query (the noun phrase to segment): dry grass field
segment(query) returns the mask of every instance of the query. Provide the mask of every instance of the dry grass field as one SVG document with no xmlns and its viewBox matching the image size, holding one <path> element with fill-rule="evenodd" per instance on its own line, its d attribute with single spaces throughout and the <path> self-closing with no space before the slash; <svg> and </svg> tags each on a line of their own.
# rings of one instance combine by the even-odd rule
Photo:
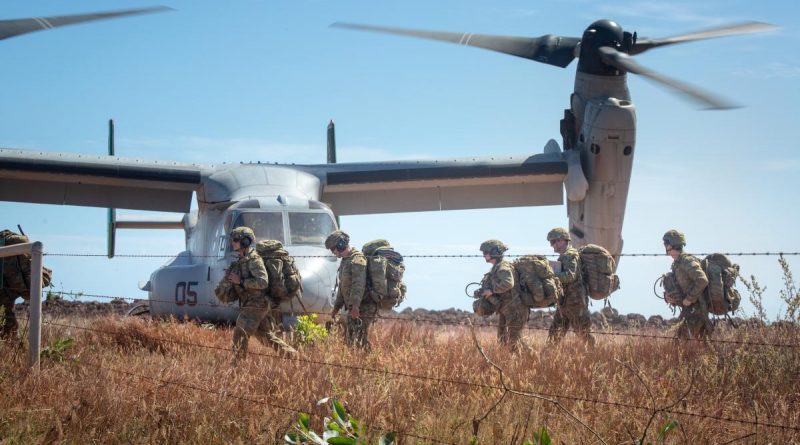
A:
<svg viewBox="0 0 800 445">
<path fill-rule="evenodd" d="M 130 318 L 69 316 L 45 321 L 42 346 L 50 346 L 37 373 L 25 372 L 26 352 L 3 342 L 0 369 L 0 443 L 283 443 L 283 435 L 294 427 L 299 412 L 309 412 L 313 429 L 320 432 L 324 416 L 330 416 L 329 404 L 316 404 L 325 397 L 337 398 L 369 429 L 370 443 L 376 443 L 380 432 L 399 431 L 399 443 L 471 443 L 475 427 L 479 444 L 519 444 L 546 425 L 554 444 L 633 444 L 647 431 L 645 443 L 774 444 L 800 443 L 800 342 L 800 331 L 792 324 L 718 329 L 713 338 L 733 343 L 679 344 L 667 339 L 599 334 L 596 349 L 588 350 L 570 334 L 560 346 L 548 346 L 544 330 L 525 330 L 526 351 L 513 356 L 497 346 L 492 330 L 480 327 L 475 335 L 487 357 L 503 370 L 504 378 L 482 355 L 467 327 L 383 320 L 374 327 L 372 352 L 348 350 L 336 335 L 302 348 L 298 360 L 280 357 L 257 342 L 250 342 L 251 355 L 238 367 L 231 367 L 229 328 Z M 674 419 L 678 426 L 660 440 L 659 430 Z M 669 336 L 664 331 L 635 331 L 649 335 Z M 783 344 L 779 346 L 743 344 L 735 342 Z"/>
</svg>

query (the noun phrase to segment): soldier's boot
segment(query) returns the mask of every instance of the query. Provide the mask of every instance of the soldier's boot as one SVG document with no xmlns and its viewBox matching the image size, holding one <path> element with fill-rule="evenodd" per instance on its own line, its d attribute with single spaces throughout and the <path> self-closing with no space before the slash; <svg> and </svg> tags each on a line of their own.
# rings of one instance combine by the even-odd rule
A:
<svg viewBox="0 0 800 445">
<path fill-rule="evenodd" d="M 519 352 L 521 348 L 524 348 L 521 337 L 521 327 L 509 327 L 508 344 L 511 352 L 515 354 Z"/>
<path fill-rule="evenodd" d="M 508 332 L 506 327 L 504 326 L 500 326 L 502 327 L 498 327 L 497 334 L 498 342 L 500 345 L 504 345 L 508 344 L 509 340 Z"/>
<path fill-rule="evenodd" d="M 555 318 L 548 331 L 548 343 L 555 344 L 559 344 L 566 334 L 567 332 L 567 328 L 564 324 L 564 320 L 557 320 Z"/>
<path fill-rule="evenodd" d="M 247 356 L 248 344 L 248 336 L 247 332 L 243 329 L 239 327 L 235 327 L 233 331 L 233 350 L 234 354 L 233 363 L 235 365 L 237 364 Z"/>
<path fill-rule="evenodd" d="M 355 328 L 355 345 L 360 348 L 366 350 L 364 351 L 369 351 L 371 348 L 368 337 L 369 326 L 368 322 L 363 321 L 365 320 L 357 319 L 358 323 Z"/>
<path fill-rule="evenodd" d="M 0 330 L 0 338 L 5 339 L 11 341 L 16 341 L 18 336 L 18 323 L 15 314 L 12 310 L 11 312 L 5 312 L 3 318 L 2 332 Z"/>
<path fill-rule="evenodd" d="M 266 341 L 269 345 L 283 356 L 288 357 L 296 356 L 298 353 L 298 351 L 292 347 L 281 338 L 273 332 L 265 333 Z"/>
<path fill-rule="evenodd" d="M 684 318 L 679 321 L 679 324 L 676 330 L 676 340 L 681 343 L 692 338 L 691 331 L 688 325 L 686 318 Z"/>
<path fill-rule="evenodd" d="M 581 338 L 585 343 L 589 349 L 594 349 L 595 345 L 595 340 L 594 336 L 590 334 L 591 333 L 587 330 L 582 330 L 579 334 Z"/>
</svg>

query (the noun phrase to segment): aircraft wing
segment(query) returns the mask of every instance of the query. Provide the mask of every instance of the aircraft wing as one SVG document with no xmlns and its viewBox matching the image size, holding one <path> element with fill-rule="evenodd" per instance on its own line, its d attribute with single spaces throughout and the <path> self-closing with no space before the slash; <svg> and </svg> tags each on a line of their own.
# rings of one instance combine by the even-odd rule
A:
<svg viewBox="0 0 800 445">
<path fill-rule="evenodd" d="M 321 201 L 328 203 L 337 215 L 348 215 L 403 212 L 549 205 L 563 204 L 563 182 L 567 172 L 567 164 L 560 153 L 545 153 L 531 156 L 501 156 L 480 158 L 476 157 L 434 160 L 358 163 L 325 164 L 303 167 L 321 178 L 323 184 Z"/>
<path fill-rule="evenodd" d="M 189 212 L 191 205 L 192 193 L 201 186 L 203 165 L 172 162 L 150 161 L 110 156 L 47 152 L 0 148 L 0 200 L 9 201 L 162 211 L 179 212 Z"/>
</svg>

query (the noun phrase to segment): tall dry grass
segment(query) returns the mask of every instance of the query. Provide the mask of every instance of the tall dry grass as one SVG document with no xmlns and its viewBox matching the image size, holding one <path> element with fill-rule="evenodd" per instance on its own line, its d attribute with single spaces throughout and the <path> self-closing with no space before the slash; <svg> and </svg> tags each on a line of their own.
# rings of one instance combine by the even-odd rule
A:
<svg viewBox="0 0 800 445">
<path fill-rule="evenodd" d="M 66 318 L 50 321 L 98 330 L 44 325 L 43 345 L 68 337 L 75 339 L 75 345 L 64 353 L 64 361 L 44 360 L 39 373 L 25 373 L 25 352 L 16 353 L 11 345 L 3 344 L 0 372 L 0 439 L 8 443 L 279 443 L 295 422 L 298 410 L 309 412 L 318 431 L 329 407 L 315 404 L 326 395 L 344 401 L 353 415 L 366 422 L 376 436 L 382 430 L 400 430 L 450 443 L 465 444 L 472 438 L 473 420 L 485 415 L 502 394 L 501 390 L 328 366 L 307 361 L 336 363 L 444 379 L 499 385 L 499 374 L 482 358 L 466 328 L 380 321 L 372 332 L 372 352 L 348 350 L 336 336 L 301 351 L 303 362 L 282 359 L 256 341 L 250 344 L 251 356 L 237 368 L 231 367 L 229 328 L 208 329 L 195 324 L 111 318 Z M 489 357 L 505 370 L 507 385 L 527 391 L 621 404 L 617 406 L 559 397 L 558 402 L 610 444 L 632 443 L 642 435 L 653 409 L 620 406 L 662 407 L 677 402 L 672 410 L 800 427 L 800 348 L 677 344 L 670 340 L 599 335 L 595 350 L 589 350 L 571 335 L 558 347 L 547 345 L 544 331 L 525 331 L 526 350 L 515 357 L 498 347 L 492 331 L 484 328 L 476 335 Z M 479 425 L 480 444 L 517 444 L 545 425 L 557 444 L 599 443 L 590 431 L 550 402 L 509 394 Z M 776 444 L 800 443 L 800 432 L 676 414 L 657 413 L 646 438 L 656 444 L 657 428 L 674 418 L 681 426 L 669 435 L 666 443 L 721 443 Z M 800 332 L 795 325 L 752 326 L 733 329 L 722 327 L 714 334 L 717 339 L 800 344 Z M 430 442 L 401 434 L 401 444 Z M 181 343 L 203 344 L 211 348 L 199 348 Z"/>
</svg>

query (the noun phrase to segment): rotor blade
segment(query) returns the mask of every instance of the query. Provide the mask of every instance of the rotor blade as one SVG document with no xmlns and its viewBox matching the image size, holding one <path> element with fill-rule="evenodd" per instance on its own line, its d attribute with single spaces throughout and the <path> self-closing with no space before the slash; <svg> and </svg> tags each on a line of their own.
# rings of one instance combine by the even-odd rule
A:
<svg viewBox="0 0 800 445">
<path fill-rule="evenodd" d="M 48 30 L 57 27 L 92 21 L 101 20 L 118 17 L 166 11 L 173 9 L 165 6 L 152 7 L 85 14 L 61 16 L 17 19 L 5 20 L 0 20 L 0 40 L 32 32 L 43 30 Z"/>
<path fill-rule="evenodd" d="M 703 91 L 697 88 L 662 75 L 639 64 L 628 54 L 620 52 L 613 48 L 604 46 L 599 48 L 600 55 L 604 63 L 615 67 L 626 72 L 644 76 L 669 87 L 688 96 L 690 98 L 706 106 L 707 109 L 728 109 L 740 107 Z"/>
<path fill-rule="evenodd" d="M 728 25 L 676 36 L 660 39 L 638 39 L 630 52 L 631 55 L 639 54 L 653 48 L 680 43 L 699 40 L 722 37 L 732 35 L 759 32 L 768 31 L 778 29 L 777 26 L 765 23 L 752 21 L 732 25 Z"/>
<path fill-rule="evenodd" d="M 394 34 L 449 42 L 467 46 L 477 47 L 561 67 L 567 67 L 575 57 L 575 49 L 579 42 L 580 38 L 562 37 L 548 34 L 537 38 L 497 36 L 480 34 L 428 31 L 354 24 L 337 22 L 331 25 L 333 27 Z"/>
</svg>

